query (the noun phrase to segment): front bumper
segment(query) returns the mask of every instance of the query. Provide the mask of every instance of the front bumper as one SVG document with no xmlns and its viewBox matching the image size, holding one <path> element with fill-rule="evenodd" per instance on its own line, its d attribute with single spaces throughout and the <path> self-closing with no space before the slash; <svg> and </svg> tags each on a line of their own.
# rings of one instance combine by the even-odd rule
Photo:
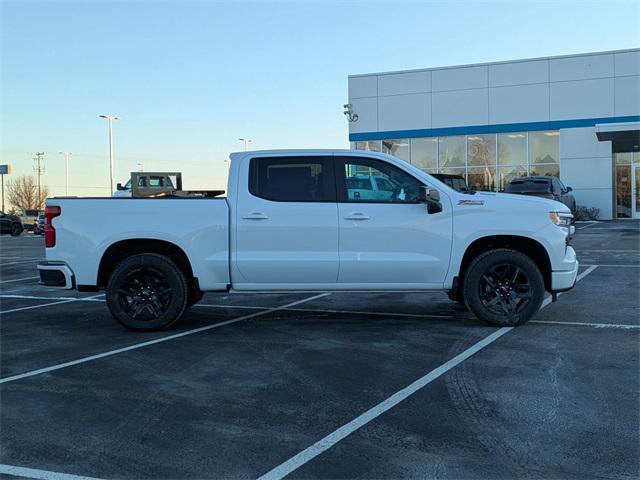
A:
<svg viewBox="0 0 640 480">
<path fill-rule="evenodd" d="M 66 289 L 73 289 L 75 286 L 75 279 L 72 271 L 64 262 L 50 262 L 46 261 L 38 263 L 37 267 L 40 277 L 40 283 L 46 286 L 59 287 Z"/>
<path fill-rule="evenodd" d="M 565 257 L 562 261 L 562 270 L 553 271 L 551 277 L 551 290 L 554 292 L 559 292 L 568 290 L 574 287 L 578 273 L 579 263 L 576 257 L 576 253 L 572 247 L 568 246 L 566 249 Z"/>
</svg>

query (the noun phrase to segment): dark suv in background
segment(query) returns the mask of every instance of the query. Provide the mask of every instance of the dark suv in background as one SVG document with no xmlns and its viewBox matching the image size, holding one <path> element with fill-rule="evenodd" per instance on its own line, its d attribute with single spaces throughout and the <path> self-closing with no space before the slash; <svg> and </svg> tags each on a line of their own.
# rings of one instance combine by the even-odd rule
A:
<svg viewBox="0 0 640 480">
<path fill-rule="evenodd" d="M 574 196 L 571 194 L 572 188 L 564 186 L 558 178 L 553 176 L 532 176 L 528 177 L 521 177 L 511 181 L 505 190 L 505 193 L 529 195 L 552 199 L 560 202 L 564 204 L 575 214 L 576 208 L 576 202 Z"/>
<path fill-rule="evenodd" d="M 21 220 L 19 216 L 14 215 L 6 214 L 0 210 L 0 234 L 10 234 L 13 236 L 18 236 L 22 233 L 23 229 L 23 225 Z"/>
</svg>

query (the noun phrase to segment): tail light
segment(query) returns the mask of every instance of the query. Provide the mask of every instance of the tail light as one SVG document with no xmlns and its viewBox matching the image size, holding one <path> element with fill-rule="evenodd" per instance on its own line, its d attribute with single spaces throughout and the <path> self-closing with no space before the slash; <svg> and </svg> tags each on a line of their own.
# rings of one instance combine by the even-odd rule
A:
<svg viewBox="0 0 640 480">
<path fill-rule="evenodd" d="M 45 206 L 45 223 L 44 227 L 45 247 L 48 248 L 54 247 L 56 243 L 56 233 L 55 229 L 52 224 L 52 219 L 60 215 L 61 215 L 61 208 L 57 206 Z"/>
</svg>

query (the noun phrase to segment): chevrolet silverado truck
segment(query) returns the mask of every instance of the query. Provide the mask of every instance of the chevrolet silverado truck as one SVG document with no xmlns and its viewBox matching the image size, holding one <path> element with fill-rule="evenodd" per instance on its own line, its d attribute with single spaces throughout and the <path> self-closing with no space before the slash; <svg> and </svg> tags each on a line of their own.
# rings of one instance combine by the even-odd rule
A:
<svg viewBox="0 0 640 480">
<path fill-rule="evenodd" d="M 42 284 L 89 292 L 104 289 L 109 312 L 125 327 L 142 331 L 164 329 L 176 321 L 207 292 L 296 291 L 444 291 L 453 300 L 464 304 L 480 320 L 496 326 L 517 326 L 527 321 L 540 307 L 545 295 L 573 288 L 578 270 L 576 255 L 570 244 L 572 215 L 564 204 L 548 199 L 487 192 L 458 192 L 402 160 L 380 153 L 352 150 L 281 150 L 232 153 L 226 198 L 51 198 L 46 201 L 45 228 L 46 261 L 38 265 Z M 354 194 L 352 178 L 387 179 L 393 190 L 384 199 Z"/>
</svg>

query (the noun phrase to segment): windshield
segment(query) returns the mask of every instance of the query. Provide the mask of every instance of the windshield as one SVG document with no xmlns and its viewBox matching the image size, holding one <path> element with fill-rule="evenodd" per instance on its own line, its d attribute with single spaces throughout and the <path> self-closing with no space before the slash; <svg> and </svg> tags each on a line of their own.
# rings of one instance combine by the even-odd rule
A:
<svg viewBox="0 0 640 480">
<path fill-rule="evenodd" d="M 508 193 L 533 192 L 549 192 L 551 184 L 549 180 L 516 180 L 518 181 L 513 181 L 507 186 L 506 191 Z"/>
</svg>

